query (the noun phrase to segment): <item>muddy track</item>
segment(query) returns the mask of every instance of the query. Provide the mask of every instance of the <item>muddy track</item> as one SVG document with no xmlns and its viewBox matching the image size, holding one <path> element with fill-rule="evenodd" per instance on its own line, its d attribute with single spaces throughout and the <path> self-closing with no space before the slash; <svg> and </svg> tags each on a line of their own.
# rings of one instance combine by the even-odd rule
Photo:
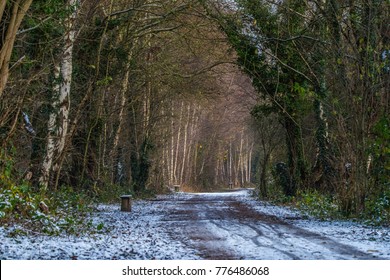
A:
<svg viewBox="0 0 390 280">
<path fill-rule="evenodd" d="M 360 251 L 355 248 L 337 241 L 337 237 L 326 236 L 297 227 L 291 222 L 284 221 L 278 217 L 257 212 L 242 202 L 235 196 L 223 194 L 210 196 L 195 195 L 181 200 L 177 199 L 171 203 L 165 200 L 166 206 L 171 208 L 168 215 L 162 220 L 170 224 L 171 230 L 170 234 L 174 239 L 179 240 L 197 251 L 199 256 L 204 259 L 329 259 L 330 254 L 333 259 L 376 259 L 371 255 Z"/>
</svg>

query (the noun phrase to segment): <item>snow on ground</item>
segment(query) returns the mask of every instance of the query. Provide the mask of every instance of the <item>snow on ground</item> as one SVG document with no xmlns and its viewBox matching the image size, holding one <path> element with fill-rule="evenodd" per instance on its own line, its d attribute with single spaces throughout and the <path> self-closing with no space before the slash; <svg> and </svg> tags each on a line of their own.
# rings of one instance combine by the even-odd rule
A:
<svg viewBox="0 0 390 280">
<path fill-rule="evenodd" d="M 185 194 L 179 203 L 186 205 L 184 197 L 188 197 L 187 201 L 195 208 L 194 213 L 201 213 L 191 226 L 185 230 L 185 236 L 190 236 L 189 244 L 207 251 L 202 256 L 209 258 L 224 256 L 228 258 L 241 259 L 390 259 L 389 228 L 372 228 L 357 223 L 340 221 L 334 222 L 322 222 L 302 214 L 298 211 L 287 207 L 281 207 L 258 201 L 253 198 L 249 189 L 231 192 L 216 193 Z M 370 235 L 378 235 L 382 238 L 375 241 Z M 202 236 L 195 231 L 202 227 Z"/>
<path fill-rule="evenodd" d="M 47 236 L 39 234 L 24 236 L 10 237 L 9 233 L 14 229 L 6 229 L 0 226 L 0 259 L 189 259 L 203 259 L 201 252 L 189 245 L 194 244 L 185 239 L 185 229 L 173 228 L 181 225 L 187 221 L 174 220 L 175 217 L 181 218 L 179 206 L 198 196 L 206 199 L 216 197 L 230 197 L 244 204 L 254 211 L 277 217 L 281 220 L 302 229 L 323 235 L 342 243 L 356 248 L 361 251 L 375 256 L 380 259 L 390 259 L 390 229 L 382 227 L 370 227 L 355 222 L 345 221 L 320 221 L 301 215 L 298 211 L 285 207 L 274 206 L 267 203 L 257 201 L 251 197 L 251 190 L 243 190 L 234 192 L 219 193 L 187 194 L 183 193 L 160 196 L 154 201 L 134 201 L 131 213 L 121 212 L 118 205 L 100 205 L 93 214 L 93 220 L 96 225 L 102 223 L 111 231 L 99 234 L 79 236 Z M 228 249 L 230 240 L 223 241 L 228 235 L 233 226 L 239 231 L 241 227 L 236 224 L 222 224 L 229 221 L 221 221 L 218 225 L 217 220 L 208 222 L 205 213 L 199 213 L 200 220 L 196 223 L 210 227 L 210 232 L 216 231 L 215 236 L 220 236 L 221 240 L 218 246 L 226 244 Z M 240 237 L 245 236 L 251 237 L 257 233 L 248 231 L 238 235 L 238 239 L 232 241 L 234 246 L 240 246 L 237 241 L 250 243 Z M 257 235 L 256 239 L 258 243 L 268 242 L 262 237 Z M 252 248 L 253 254 L 247 257 L 253 259 L 256 255 L 256 248 Z M 251 229 L 252 225 L 246 225 L 241 228 Z M 212 202 L 207 208 L 212 210 Z M 199 237 L 201 237 L 203 231 L 199 231 Z M 221 230 L 221 225 L 227 230 Z M 178 235 L 173 236 L 177 231 Z"/>
<path fill-rule="evenodd" d="M 286 207 L 277 206 L 264 202 L 257 201 L 251 198 L 251 192 L 245 189 L 239 199 L 244 203 L 248 205 L 256 211 L 262 213 L 275 216 L 289 223 L 312 232 L 327 236 L 336 239 L 344 244 L 352 246 L 364 252 L 369 253 L 381 259 L 390 259 L 390 227 L 374 227 L 351 221 L 322 221 L 303 215 L 300 211 Z"/>
<path fill-rule="evenodd" d="M 164 213 L 164 202 L 151 206 L 151 201 L 134 201 L 132 212 L 121 212 L 118 205 L 100 205 L 94 215 L 93 219 L 96 224 L 102 223 L 111 230 L 106 234 L 95 234 L 91 236 L 49 236 L 39 235 L 11 237 L 7 236 L 12 229 L 5 229 L 0 226 L 0 259 L 120 259 L 198 259 L 197 255 L 193 250 L 187 249 L 180 242 L 172 240 L 164 229 L 164 223 L 160 223 L 161 217 Z"/>
</svg>

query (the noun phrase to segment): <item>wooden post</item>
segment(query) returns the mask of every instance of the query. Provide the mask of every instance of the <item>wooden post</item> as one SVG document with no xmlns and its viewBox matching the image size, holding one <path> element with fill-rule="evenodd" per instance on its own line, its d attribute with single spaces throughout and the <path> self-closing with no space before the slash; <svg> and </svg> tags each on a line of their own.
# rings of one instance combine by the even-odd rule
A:
<svg viewBox="0 0 390 280">
<path fill-rule="evenodd" d="M 131 204 L 132 196 L 130 195 L 123 195 L 119 198 L 121 198 L 121 211 L 127 212 L 131 212 Z"/>
</svg>

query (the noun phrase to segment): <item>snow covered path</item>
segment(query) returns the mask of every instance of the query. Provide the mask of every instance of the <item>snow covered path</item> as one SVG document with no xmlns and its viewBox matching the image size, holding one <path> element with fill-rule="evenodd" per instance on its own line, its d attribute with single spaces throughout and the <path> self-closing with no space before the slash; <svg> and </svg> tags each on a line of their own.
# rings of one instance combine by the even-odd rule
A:
<svg viewBox="0 0 390 280">
<path fill-rule="evenodd" d="M 390 228 L 372 228 L 350 222 L 322 222 L 311 219 L 302 219 L 299 213 L 286 208 L 268 205 L 251 199 L 248 189 L 234 192 L 218 193 L 186 194 L 182 193 L 172 195 L 162 196 L 150 201 L 135 201 L 131 213 L 120 212 L 117 206 L 103 205 L 93 214 L 96 224 L 102 223 L 111 229 L 109 233 L 78 237 L 71 236 L 52 237 L 39 235 L 12 238 L 7 236 L 8 231 L 0 227 L 0 259 L 390 259 Z"/>
</svg>

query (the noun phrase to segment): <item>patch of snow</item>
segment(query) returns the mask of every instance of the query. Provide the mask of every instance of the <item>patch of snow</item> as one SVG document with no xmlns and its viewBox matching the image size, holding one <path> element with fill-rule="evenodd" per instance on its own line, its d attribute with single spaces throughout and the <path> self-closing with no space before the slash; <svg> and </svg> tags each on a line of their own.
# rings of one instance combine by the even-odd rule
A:
<svg viewBox="0 0 390 280">
<path fill-rule="evenodd" d="M 371 227 L 348 221 L 319 221 L 310 217 L 303 216 L 299 211 L 286 207 L 275 206 L 255 199 L 248 188 L 243 190 L 220 193 L 203 193 L 191 194 L 182 192 L 157 196 L 155 200 L 147 201 L 133 200 L 132 212 L 120 212 L 120 205 L 99 205 L 93 213 L 92 218 L 95 225 L 103 224 L 107 231 L 96 234 L 77 236 L 72 235 L 50 236 L 32 233 L 26 236 L 13 237 L 9 234 L 17 228 L 5 228 L 0 225 L 0 259 L 159 259 L 184 259 L 188 260 L 214 257 L 206 256 L 203 251 L 225 252 L 227 256 L 249 259 L 338 259 L 349 258 L 347 254 L 333 250 L 334 246 L 341 245 L 348 249 L 352 248 L 380 259 L 390 259 L 390 229 L 383 227 Z M 277 217 L 282 223 L 265 222 L 241 215 L 234 216 L 235 211 L 239 212 L 239 208 L 233 208 L 237 203 L 244 205 L 251 212 L 265 214 L 264 218 Z"/>
<path fill-rule="evenodd" d="M 380 259 L 390 259 L 390 228 L 386 227 L 377 227 L 369 226 L 353 221 L 322 221 L 302 214 L 299 210 L 288 207 L 276 206 L 266 202 L 258 201 L 253 198 L 249 199 L 251 191 L 247 189 L 247 194 L 241 198 L 242 202 L 248 205 L 257 212 L 275 216 L 290 224 L 314 233 L 320 234 L 331 238 L 346 245 L 352 246 L 363 252 L 368 253 Z"/>
<path fill-rule="evenodd" d="M 47 236 L 39 234 L 24 236 L 9 237 L 9 235 L 15 228 L 8 228 L 0 227 L 0 259 L 105 259 L 185 259 L 195 259 L 199 258 L 194 250 L 188 249 L 181 243 L 172 239 L 169 234 L 165 229 L 165 225 L 161 220 L 164 214 L 164 202 L 152 206 L 150 201 L 133 201 L 133 211 L 129 213 L 120 211 L 119 206 L 107 205 L 100 205 L 94 214 L 93 218 L 95 225 L 102 223 L 111 230 L 107 233 L 102 233 L 77 237 L 78 236 Z"/>
</svg>

